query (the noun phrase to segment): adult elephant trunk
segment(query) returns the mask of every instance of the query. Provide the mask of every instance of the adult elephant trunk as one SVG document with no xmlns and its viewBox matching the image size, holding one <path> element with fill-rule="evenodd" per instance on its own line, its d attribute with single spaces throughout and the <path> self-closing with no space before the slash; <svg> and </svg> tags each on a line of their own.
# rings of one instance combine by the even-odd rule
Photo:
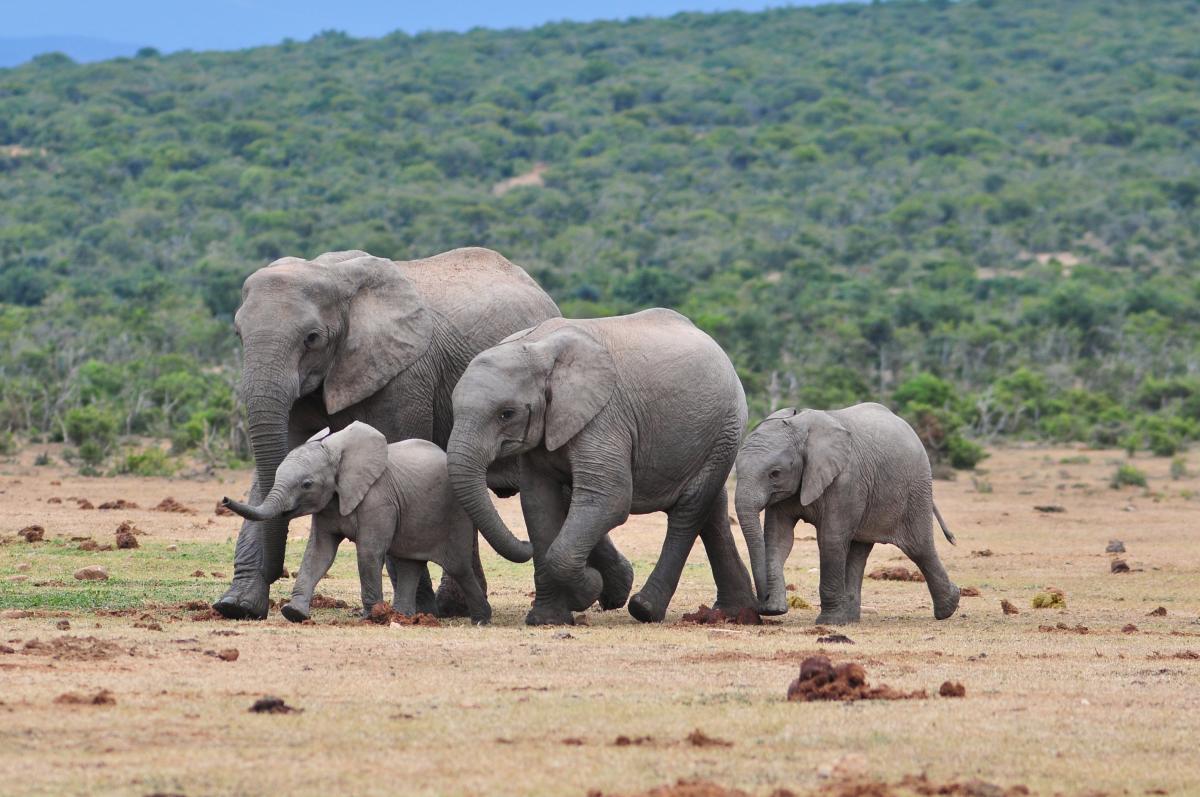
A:
<svg viewBox="0 0 1200 797">
<path fill-rule="evenodd" d="M 514 562 L 526 562 L 533 556 L 531 543 L 516 538 L 500 517 L 489 497 L 487 483 L 487 468 L 493 458 L 480 445 L 468 443 L 457 425 L 449 438 L 447 456 L 447 466 L 452 488 L 458 501 L 491 546 L 503 557 Z"/>
<path fill-rule="evenodd" d="M 760 515 L 767 503 L 761 492 L 739 482 L 735 502 L 735 511 L 746 542 L 759 603 L 760 614 L 775 615 L 787 613 L 786 588 L 783 583 L 782 564 L 769 561 Z"/>
<path fill-rule="evenodd" d="M 250 441 L 255 461 L 256 478 L 249 499 L 251 503 L 263 501 L 272 489 L 276 470 L 289 450 L 288 425 L 289 414 L 298 392 L 298 377 L 285 366 L 290 358 L 278 352 L 255 355 L 248 344 L 246 359 L 243 366 L 242 397 L 246 407 Z M 235 555 L 233 580 L 228 591 L 214 605 L 215 609 L 230 619 L 266 618 L 269 604 L 269 585 L 281 576 L 288 527 L 287 520 L 275 517 L 267 520 L 246 520 L 239 534 Z"/>
</svg>

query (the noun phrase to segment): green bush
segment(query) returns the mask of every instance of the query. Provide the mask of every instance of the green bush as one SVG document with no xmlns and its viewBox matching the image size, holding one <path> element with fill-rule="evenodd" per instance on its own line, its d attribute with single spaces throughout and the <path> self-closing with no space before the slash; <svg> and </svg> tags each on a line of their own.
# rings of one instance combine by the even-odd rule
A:
<svg viewBox="0 0 1200 797">
<path fill-rule="evenodd" d="M 1110 486 L 1114 489 L 1118 489 L 1124 486 L 1130 486 L 1147 487 L 1147 480 L 1144 472 L 1131 464 L 1126 463 L 1118 466 L 1110 482 Z"/>
<path fill-rule="evenodd" d="M 178 464 L 170 458 L 161 448 L 153 447 L 140 451 L 128 452 L 117 464 L 115 473 L 149 477 L 163 477 L 173 475 L 178 468 Z"/>
<path fill-rule="evenodd" d="M 70 409 L 65 415 L 64 420 L 68 441 L 80 446 L 82 455 L 82 446 L 90 442 L 103 451 L 115 441 L 117 427 L 117 420 L 113 414 L 94 405 Z"/>
<path fill-rule="evenodd" d="M 1170 475 L 1173 480 L 1179 480 L 1188 476 L 1188 471 L 1186 459 L 1181 456 L 1177 456 L 1172 459 L 1170 466 Z"/>
</svg>

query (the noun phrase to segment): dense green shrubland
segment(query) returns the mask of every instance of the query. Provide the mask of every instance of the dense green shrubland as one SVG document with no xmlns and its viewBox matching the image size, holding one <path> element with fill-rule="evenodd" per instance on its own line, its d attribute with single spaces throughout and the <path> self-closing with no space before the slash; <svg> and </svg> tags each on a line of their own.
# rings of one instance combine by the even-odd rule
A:
<svg viewBox="0 0 1200 797">
<path fill-rule="evenodd" d="M 979 456 L 971 441 L 1014 436 L 1173 452 L 1200 433 L 1200 2 L 957 2 L 904 2 L 540 27 L 534 30 L 353 39 L 337 33 L 243 52 L 157 55 L 80 66 L 54 55 L 0 74 L 0 426 L 22 435 L 67 437 L 90 463 L 117 456 L 123 435 L 158 435 L 216 457 L 245 450 L 233 391 L 238 355 L 228 324 L 244 275 L 278 256 L 353 247 L 400 259 L 469 244 L 491 245 L 526 267 L 571 315 L 607 314 L 664 304 L 684 311 L 725 346 L 742 373 L 755 417 L 784 405 L 833 406 L 873 398 L 903 410 L 938 457 L 967 466 Z M 493 193 L 494 184 L 545 162 L 544 185 Z"/>
</svg>

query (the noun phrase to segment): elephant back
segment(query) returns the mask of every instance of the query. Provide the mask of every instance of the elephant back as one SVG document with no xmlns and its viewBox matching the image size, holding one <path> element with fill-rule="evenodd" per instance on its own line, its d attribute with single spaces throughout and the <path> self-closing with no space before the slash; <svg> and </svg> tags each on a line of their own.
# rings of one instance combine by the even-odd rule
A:
<svg viewBox="0 0 1200 797">
<path fill-rule="evenodd" d="M 463 336 L 463 342 L 476 353 L 497 343 L 506 336 L 561 314 L 553 299 L 520 267 L 494 251 L 479 247 L 467 247 L 453 250 L 424 259 L 396 262 L 421 294 L 429 308 L 442 317 Z"/>
</svg>

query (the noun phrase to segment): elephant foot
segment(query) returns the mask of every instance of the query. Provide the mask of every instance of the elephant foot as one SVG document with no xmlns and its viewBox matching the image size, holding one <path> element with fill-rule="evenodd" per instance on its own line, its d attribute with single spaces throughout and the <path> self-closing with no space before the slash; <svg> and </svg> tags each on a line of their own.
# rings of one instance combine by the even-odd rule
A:
<svg viewBox="0 0 1200 797">
<path fill-rule="evenodd" d="M 490 625 L 492 614 L 490 608 L 485 612 L 483 612 L 472 614 L 470 618 L 473 625 Z"/>
<path fill-rule="evenodd" d="M 759 606 L 757 610 L 761 616 L 779 616 L 788 613 L 788 607 L 786 603 L 779 605 L 775 603 L 767 603 Z"/>
<path fill-rule="evenodd" d="M 948 618 L 956 612 L 959 604 L 961 592 L 960 588 L 956 585 L 952 585 L 952 590 L 948 599 L 939 602 L 935 600 L 934 605 L 934 615 L 936 620 L 943 620 Z"/>
<path fill-rule="evenodd" d="M 469 616 L 470 612 L 465 595 L 456 581 L 448 578 L 443 578 L 439 585 L 435 599 L 433 614 L 439 617 L 448 618 Z"/>
<path fill-rule="evenodd" d="M 625 605 L 633 586 L 634 572 L 632 565 L 623 558 L 617 563 L 602 572 L 603 580 L 603 587 L 598 600 L 602 610 L 613 610 L 618 609 Z"/>
<path fill-rule="evenodd" d="M 595 603 L 603 591 L 603 581 L 599 571 L 586 566 L 578 577 L 569 581 L 559 581 L 560 587 L 566 594 L 569 608 L 574 611 L 585 611 Z"/>
<path fill-rule="evenodd" d="M 759 611 L 758 602 L 751 594 L 728 599 L 719 593 L 713 605 L 713 610 L 719 610 L 729 617 L 737 617 L 743 609 L 748 608 Z M 782 609 L 778 614 L 784 614 L 788 610 L 784 602 Z M 759 612 L 761 615 L 766 612 Z"/>
<path fill-rule="evenodd" d="M 308 612 L 291 603 L 286 603 L 281 609 L 281 614 L 289 621 L 295 623 L 301 623 L 307 621 L 310 617 Z"/>
<path fill-rule="evenodd" d="M 574 616 L 570 609 L 563 605 L 535 604 L 526 615 L 525 622 L 529 626 L 548 625 L 575 625 Z"/>
<path fill-rule="evenodd" d="M 855 622 L 850 612 L 844 611 L 826 611 L 822 610 L 813 623 L 817 625 L 846 625 Z"/>
<path fill-rule="evenodd" d="M 232 584 L 225 594 L 213 604 L 212 608 L 227 619 L 238 620 L 250 619 L 261 620 L 267 617 L 269 605 L 269 586 L 261 579 L 257 578 L 252 581 Z"/>
<path fill-rule="evenodd" d="M 643 593 L 639 592 L 628 600 L 628 610 L 631 615 L 640 622 L 646 623 L 663 621 L 666 611 L 666 602 L 659 603 Z"/>
</svg>

